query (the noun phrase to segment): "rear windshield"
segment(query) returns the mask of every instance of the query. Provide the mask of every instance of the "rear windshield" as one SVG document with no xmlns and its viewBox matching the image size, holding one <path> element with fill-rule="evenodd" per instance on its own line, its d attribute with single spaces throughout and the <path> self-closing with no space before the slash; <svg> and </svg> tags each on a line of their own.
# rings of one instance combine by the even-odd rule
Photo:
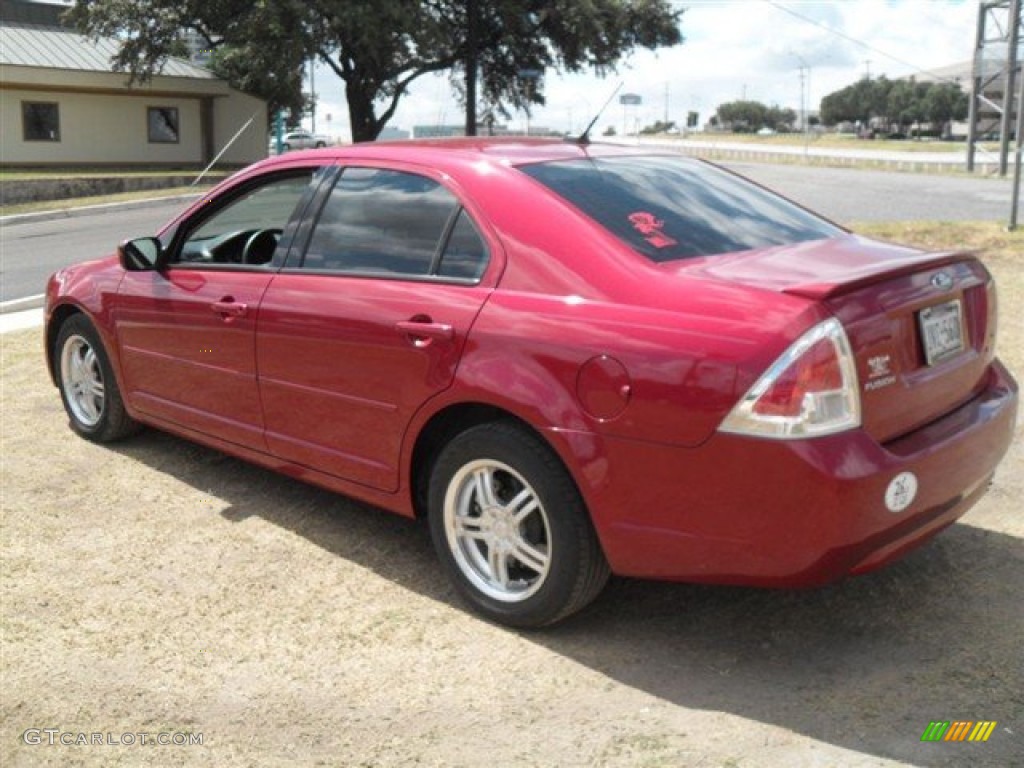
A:
<svg viewBox="0 0 1024 768">
<path fill-rule="evenodd" d="M 519 166 L 521 170 L 576 206 L 627 244 L 655 262 L 661 262 L 822 239 L 842 234 L 838 228 L 777 196 L 711 166 L 681 157 L 638 157 L 590 158 Z"/>
</svg>

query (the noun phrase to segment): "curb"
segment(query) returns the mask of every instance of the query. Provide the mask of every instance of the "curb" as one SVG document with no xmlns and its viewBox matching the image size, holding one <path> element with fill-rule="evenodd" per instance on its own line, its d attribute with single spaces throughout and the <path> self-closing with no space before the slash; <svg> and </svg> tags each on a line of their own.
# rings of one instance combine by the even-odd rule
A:
<svg viewBox="0 0 1024 768">
<path fill-rule="evenodd" d="M 99 204 L 46 211 L 0 216 L 0 227 L 29 223 L 42 222 L 64 218 L 72 218 L 88 215 L 95 212 L 115 208 L 120 208 L 126 210 L 156 207 L 171 202 L 183 202 L 190 201 L 203 194 L 203 192 L 186 194 Z"/>
<path fill-rule="evenodd" d="M 45 294 L 40 294 L 31 296 L 0 302 L 0 316 L 4 315 L 42 307 L 45 303 Z"/>
<path fill-rule="evenodd" d="M 43 309 L 40 307 L 35 309 L 25 310 L 0 316 L 0 334 L 32 328 L 41 327 L 43 324 Z"/>
</svg>

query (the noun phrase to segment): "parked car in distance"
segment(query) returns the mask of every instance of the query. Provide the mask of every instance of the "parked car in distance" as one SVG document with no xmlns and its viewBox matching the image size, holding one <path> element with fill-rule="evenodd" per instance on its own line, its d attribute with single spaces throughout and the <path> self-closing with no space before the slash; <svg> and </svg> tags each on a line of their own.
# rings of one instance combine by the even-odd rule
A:
<svg viewBox="0 0 1024 768">
<path fill-rule="evenodd" d="M 665 152 L 564 141 L 460 139 L 369 144 L 300 152 L 264 160 L 226 180 L 155 235 L 125 242 L 109 257 L 61 269 L 46 289 L 46 356 L 74 431 L 91 441 L 117 440 L 147 424 L 395 512 L 427 516 L 441 565 L 461 595 L 484 617 L 516 626 L 545 626 L 579 610 L 599 594 L 609 575 L 769 587 L 806 587 L 869 571 L 898 558 L 957 520 L 983 495 L 1012 438 L 1018 404 L 1017 384 L 996 357 L 996 295 L 992 277 L 980 261 L 968 252 L 930 253 L 864 239 L 714 165 Z"/>
<path fill-rule="evenodd" d="M 333 143 L 330 137 L 320 134 L 315 134 L 305 131 L 294 131 L 285 133 L 282 137 L 281 152 L 300 149 L 321 148 L 327 147 Z M 277 151 L 277 138 L 272 134 L 269 143 L 269 152 L 274 155 Z"/>
</svg>

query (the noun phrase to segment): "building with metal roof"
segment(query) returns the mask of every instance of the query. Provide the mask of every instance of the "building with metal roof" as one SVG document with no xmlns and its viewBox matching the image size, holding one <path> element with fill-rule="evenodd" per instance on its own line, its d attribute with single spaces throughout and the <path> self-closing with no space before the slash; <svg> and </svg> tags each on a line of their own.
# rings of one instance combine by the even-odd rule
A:
<svg viewBox="0 0 1024 768">
<path fill-rule="evenodd" d="M 62 25 L 63 7 L 19 0 L 0 0 L 0 162 L 4 165 L 89 165 L 204 166 L 226 147 L 220 163 L 242 166 L 267 155 L 267 112 L 265 102 L 234 89 L 210 71 L 186 60 L 170 58 L 158 74 L 145 82 L 130 83 L 128 73 L 113 71 L 111 61 L 119 47 L 118 41 L 108 38 L 92 39 Z M 232 143 L 232 136 L 246 126 Z"/>
</svg>

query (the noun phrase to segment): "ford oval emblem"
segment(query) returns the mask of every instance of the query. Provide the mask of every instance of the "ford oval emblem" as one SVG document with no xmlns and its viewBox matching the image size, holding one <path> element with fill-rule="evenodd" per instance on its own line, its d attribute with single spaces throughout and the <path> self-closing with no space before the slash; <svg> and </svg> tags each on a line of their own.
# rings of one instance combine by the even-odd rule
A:
<svg viewBox="0 0 1024 768">
<path fill-rule="evenodd" d="M 953 278 L 947 273 L 943 271 L 940 271 L 933 276 L 930 283 L 935 287 L 941 290 L 949 290 L 953 285 Z"/>
</svg>

